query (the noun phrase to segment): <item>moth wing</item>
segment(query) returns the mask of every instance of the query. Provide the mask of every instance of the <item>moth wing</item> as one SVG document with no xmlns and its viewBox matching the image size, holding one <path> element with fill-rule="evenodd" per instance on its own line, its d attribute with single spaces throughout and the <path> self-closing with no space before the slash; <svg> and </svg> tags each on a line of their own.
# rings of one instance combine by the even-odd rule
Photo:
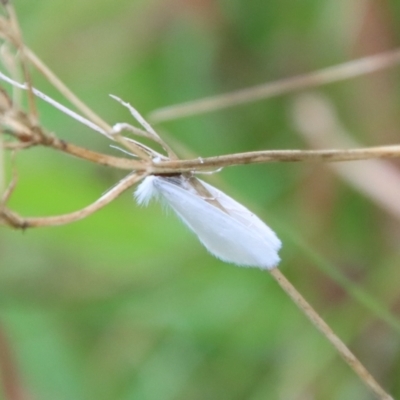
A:
<svg viewBox="0 0 400 400">
<path fill-rule="evenodd" d="M 218 189 L 207 183 L 201 180 L 199 180 L 216 200 L 223 206 L 232 217 L 246 226 L 256 231 L 270 242 L 272 247 L 277 251 L 281 248 L 281 242 L 273 230 L 267 225 L 255 214 L 241 204 Z"/>
<path fill-rule="evenodd" d="M 178 184 L 171 181 L 166 178 L 158 177 L 153 180 L 153 184 L 161 195 L 186 225 L 195 233 L 206 248 L 214 255 L 224 261 L 243 266 L 255 266 L 265 269 L 276 267 L 280 260 L 277 251 L 276 239 L 271 240 L 270 231 L 275 235 L 270 229 L 266 230 L 243 224 L 239 220 L 210 204 L 200 196 L 185 189 Z M 230 199 L 229 205 L 240 205 L 240 210 L 252 214 L 245 208 L 225 195 L 224 199 Z M 207 189 L 212 188 L 212 195 L 223 193 L 206 184 Z M 270 233 L 266 235 L 259 234 L 261 231 Z"/>
<path fill-rule="evenodd" d="M 150 175 L 145 178 L 138 186 L 134 194 L 134 196 L 138 204 L 146 206 L 150 201 L 152 199 L 157 197 L 159 193 L 157 191 L 154 185 L 154 180 L 158 178 L 155 177 Z"/>
</svg>

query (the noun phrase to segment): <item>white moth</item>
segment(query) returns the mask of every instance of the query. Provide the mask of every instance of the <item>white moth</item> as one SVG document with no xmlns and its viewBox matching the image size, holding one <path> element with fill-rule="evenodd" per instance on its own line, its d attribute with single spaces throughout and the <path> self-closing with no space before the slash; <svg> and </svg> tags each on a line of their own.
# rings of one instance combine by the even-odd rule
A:
<svg viewBox="0 0 400 400">
<path fill-rule="evenodd" d="M 135 191 L 135 198 L 140 205 L 147 205 L 152 198 L 163 200 L 169 205 L 183 222 L 197 235 L 199 239 L 211 254 L 224 261 L 242 266 L 252 266 L 264 269 L 271 269 L 277 266 L 280 260 L 278 252 L 281 246 L 281 242 L 276 235 L 265 223 L 243 206 L 216 188 L 200 180 L 202 184 L 219 204 L 223 207 L 224 211 L 212 204 L 205 198 L 199 195 L 188 179 L 181 175 L 174 176 L 147 176 Z"/>
</svg>

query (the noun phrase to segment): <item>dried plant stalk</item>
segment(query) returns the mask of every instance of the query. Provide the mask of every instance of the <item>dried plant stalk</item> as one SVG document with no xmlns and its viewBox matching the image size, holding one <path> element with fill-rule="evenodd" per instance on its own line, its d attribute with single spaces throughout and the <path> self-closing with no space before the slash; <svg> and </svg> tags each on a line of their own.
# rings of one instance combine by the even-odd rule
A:
<svg viewBox="0 0 400 400">
<path fill-rule="evenodd" d="M 318 330 L 323 334 L 339 353 L 344 360 L 366 385 L 379 399 L 386 400 L 394 400 L 379 384 L 363 365 L 333 331 L 304 298 L 278 269 L 275 268 L 269 271 L 272 276 L 278 283 L 281 287 L 301 310 Z"/>
<path fill-rule="evenodd" d="M 71 213 L 52 217 L 36 217 L 24 218 L 6 208 L 0 208 L 0 223 L 2 219 L 7 224 L 15 228 L 23 229 L 37 227 L 62 225 L 71 223 L 83 219 L 99 210 L 114 200 L 126 190 L 134 185 L 143 178 L 144 174 L 131 174 L 121 180 L 121 181 L 105 194 L 89 206 Z"/>
<path fill-rule="evenodd" d="M 351 149 L 303 150 L 270 150 L 231 154 L 205 158 L 199 158 L 191 160 L 173 160 L 160 162 L 152 166 L 152 173 L 172 173 L 177 172 L 200 171 L 215 168 L 229 167 L 237 165 L 267 163 L 272 162 L 328 162 L 351 161 L 363 160 L 377 158 L 391 159 L 400 157 L 400 145 L 385 146 L 367 147 Z"/>
</svg>

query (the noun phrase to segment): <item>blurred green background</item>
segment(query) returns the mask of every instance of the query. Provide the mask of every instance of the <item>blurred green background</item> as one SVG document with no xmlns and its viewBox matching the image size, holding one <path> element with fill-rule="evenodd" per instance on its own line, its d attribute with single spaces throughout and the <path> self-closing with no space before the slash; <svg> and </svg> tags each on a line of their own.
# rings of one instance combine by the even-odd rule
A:
<svg viewBox="0 0 400 400">
<path fill-rule="evenodd" d="M 3 359 L 3 399 L 12 400 L 5 387 L 12 367 L 25 394 L 17 399 L 68 400 L 298 399 L 372 399 L 360 381 L 264 271 L 234 267 L 214 259 L 172 214 L 165 213 L 158 204 L 139 209 L 129 191 L 103 210 L 82 221 L 59 227 L 32 229 L 25 232 L 2 228 L 0 239 L 0 349 Z M 382 2 L 355 0 L 300 1 L 222 0 L 92 0 L 78 1 L 44 0 L 37 2 L 15 0 L 25 41 L 77 95 L 110 123 L 132 122 L 129 112 L 107 96 L 112 93 L 130 102 L 145 115 L 160 107 L 301 74 L 395 47 L 400 37 L 400 2 L 393 0 Z M 245 204 L 271 225 L 283 241 L 281 269 L 389 392 L 400 397 L 399 283 L 400 279 L 399 219 L 323 165 L 304 163 L 280 163 L 226 168 L 221 173 L 204 178 Z M 155 126 L 185 158 L 266 149 L 309 148 L 293 121 L 293 102 L 298 93 Z M 124 174 L 47 149 L 35 148 L 17 154 L 18 184 L 10 205 L 25 217 L 64 214 L 88 205 L 121 178 Z M 394 144 L 399 139 L 399 70 L 393 69 L 317 89 L 331 101 L 341 123 L 363 145 Z M 107 140 L 39 101 L 42 125 L 64 139 L 89 148 L 117 155 Z M 38 73 L 33 72 L 35 87 L 66 103 Z"/>
</svg>

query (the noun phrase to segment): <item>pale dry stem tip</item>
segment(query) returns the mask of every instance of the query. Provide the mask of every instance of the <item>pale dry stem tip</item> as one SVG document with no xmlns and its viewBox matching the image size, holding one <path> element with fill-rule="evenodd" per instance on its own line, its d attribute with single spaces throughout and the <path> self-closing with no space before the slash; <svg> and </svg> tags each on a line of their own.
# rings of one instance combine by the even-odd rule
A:
<svg viewBox="0 0 400 400">
<path fill-rule="evenodd" d="M 152 127 L 130 103 L 124 101 L 120 98 L 117 96 L 110 94 L 109 96 L 118 102 L 129 110 L 131 114 L 144 129 L 151 135 L 158 137 L 158 135 Z"/>
<path fill-rule="evenodd" d="M 114 95 L 110 94 L 109 96 L 115 100 L 128 109 L 131 114 L 144 129 L 147 134 L 146 136 L 143 131 L 136 128 L 128 124 L 116 124 L 117 129 L 125 129 L 141 136 L 151 139 L 160 145 L 166 151 L 170 158 L 177 159 L 176 155 L 170 147 L 158 134 L 139 112 L 129 103 L 124 101 L 120 98 Z"/>
</svg>

